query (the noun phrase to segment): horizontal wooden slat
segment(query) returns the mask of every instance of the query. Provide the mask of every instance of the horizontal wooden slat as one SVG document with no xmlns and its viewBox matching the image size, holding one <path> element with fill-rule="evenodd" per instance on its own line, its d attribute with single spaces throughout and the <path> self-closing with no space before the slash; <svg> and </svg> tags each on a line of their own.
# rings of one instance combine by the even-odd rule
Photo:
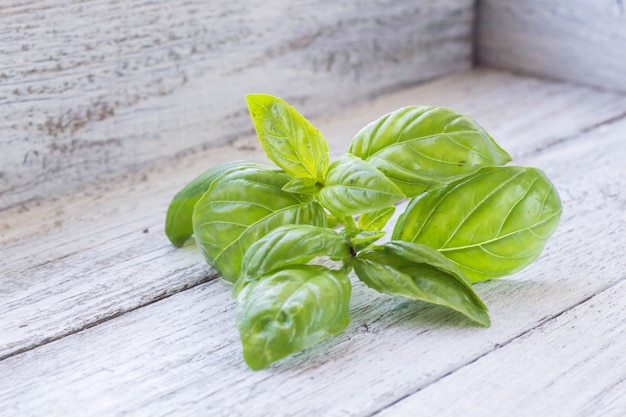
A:
<svg viewBox="0 0 626 417">
<path fill-rule="evenodd" d="M 357 3 L 346 1 L 317 0 L 295 3 L 284 0 L 253 2 L 239 0 L 224 2 L 197 0 L 151 1 L 57 0 L 33 1 L 4 0 L 0 14 L 0 108 L 0 209 L 34 198 L 49 196 L 98 179 L 110 178 L 148 161 L 159 160 L 191 148 L 219 144 L 250 130 L 243 94 L 261 91 L 283 96 L 311 113 L 329 111 L 385 91 L 471 67 L 472 0 L 458 0 L 397 2 L 391 0 Z"/>
<path fill-rule="evenodd" d="M 138 172 L 116 181 L 105 181 L 86 188 L 81 192 L 5 211 L 0 226 L 4 229 L 0 275 L 3 279 L 0 294 L 0 357 L 23 351 L 198 284 L 214 277 L 212 270 L 205 265 L 194 246 L 178 251 L 170 245 L 163 233 L 165 211 L 170 200 L 179 187 L 209 166 L 230 159 L 258 159 L 262 157 L 254 138 L 244 138 L 230 146 L 217 148 L 172 161 L 170 165 Z M 327 136 L 335 156 L 346 149 L 349 139 L 360 127 L 384 113 L 405 105 L 418 103 L 447 105 L 472 114 L 516 157 L 532 152 L 618 117 L 626 110 L 626 97 L 487 71 L 479 71 L 450 77 L 378 99 L 314 121 Z"/>
<path fill-rule="evenodd" d="M 437 416 L 550 416 L 622 416 L 626 408 L 626 360 L 623 354 L 626 349 L 626 305 L 626 281 L 591 298 L 582 304 L 518 339 L 418 392 L 377 415 L 381 417 L 404 415 Z"/>
<path fill-rule="evenodd" d="M 262 372 L 252 372 L 242 362 L 229 288 L 216 281 L 200 285 L 107 322 L 0 362 L 0 373 L 12 376 L 0 380 L 0 402 L 9 415 L 71 414 L 92 415 L 194 415 L 203 414 L 231 416 L 297 415 L 368 416 L 472 363 L 513 345 L 518 337 L 544 331 L 554 318 L 624 280 L 626 261 L 621 255 L 626 227 L 624 190 L 626 148 L 622 146 L 626 119 L 609 121 L 597 119 L 578 136 L 519 158 L 517 163 L 533 165 L 545 169 L 560 191 L 564 204 L 563 221 L 539 262 L 511 278 L 492 281 L 476 287 L 490 308 L 494 324 L 488 329 L 473 327 L 450 310 L 382 297 L 356 283 L 352 304 L 353 322 L 345 333 Z M 528 130 L 521 128 L 504 136 L 513 143 L 536 128 L 544 119 L 529 120 Z M 478 387 L 466 387 L 453 395 L 479 395 Z M 488 129 L 490 117 L 498 116 L 497 107 L 492 112 L 476 112 L 478 117 L 484 114 Z M 521 115 L 526 107 L 510 96 L 509 106 L 518 106 Z M 574 337 L 579 330 L 562 327 L 563 334 Z M 477 79 L 470 75 L 467 89 L 477 86 Z M 620 317 L 603 315 L 620 327 Z M 601 378 L 601 373 L 585 374 L 585 378 Z M 588 92 L 588 101 L 603 93 Z M 600 359 L 600 371 L 611 363 Z M 550 107 L 548 99 L 542 105 Z"/>
<path fill-rule="evenodd" d="M 626 4 L 621 0 L 519 0 L 513 1 L 479 0 L 477 23 L 477 37 L 476 52 L 479 64 L 495 68 L 510 70 L 522 73 L 598 87 L 606 90 L 626 92 Z"/>
</svg>

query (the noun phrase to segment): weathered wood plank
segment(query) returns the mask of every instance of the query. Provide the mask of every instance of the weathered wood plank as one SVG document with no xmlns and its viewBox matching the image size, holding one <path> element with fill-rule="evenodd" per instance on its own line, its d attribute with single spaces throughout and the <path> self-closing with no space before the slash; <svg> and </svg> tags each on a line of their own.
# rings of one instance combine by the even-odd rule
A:
<svg viewBox="0 0 626 417">
<path fill-rule="evenodd" d="M 381 417 L 404 415 L 437 416 L 561 416 L 623 416 L 626 409 L 626 360 L 623 354 L 626 349 L 626 281 L 591 298 L 582 304 L 545 324 L 429 386 L 376 415 Z"/>
<path fill-rule="evenodd" d="M 9 415 L 71 414 L 92 415 L 196 415 L 200 413 L 229 416 L 282 415 L 368 415 L 433 383 L 524 334 L 536 331 L 548 321 L 623 280 L 626 261 L 621 255 L 626 229 L 624 189 L 626 148 L 622 146 L 626 118 L 600 126 L 574 140 L 521 158 L 518 162 L 544 168 L 560 190 L 565 205 L 562 224 L 539 262 L 512 278 L 499 280 L 476 286 L 492 312 L 493 326 L 487 330 L 470 326 L 452 311 L 378 296 L 361 285 L 355 285 L 352 309 L 353 322 L 346 332 L 313 349 L 286 360 L 266 371 L 254 372 L 244 367 L 237 338 L 229 289 L 218 282 L 205 283 L 95 327 L 0 362 L 0 372 L 13 377 L 0 380 L 0 401 Z M 595 374 L 585 374 L 585 378 L 602 378 Z"/>
<path fill-rule="evenodd" d="M 170 199 L 184 183 L 212 164 L 233 159 L 260 159 L 262 151 L 253 148 L 255 138 L 245 138 L 231 145 L 189 155 L 168 165 L 141 171 L 115 181 L 105 181 L 86 188 L 80 193 L 61 196 L 57 199 L 7 210 L 3 212 L 0 268 L 3 286 L 0 290 L 0 358 L 33 347 L 151 302 L 214 277 L 193 246 L 183 250 L 174 250 L 163 234 L 164 214 Z M 568 137 L 619 116 L 626 110 L 626 97 L 487 71 L 479 71 L 450 77 L 380 98 L 314 121 L 329 138 L 331 148 L 336 155 L 346 149 L 349 138 L 362 126 L 382 114 L 408 104 L 422 103 L 447 105 L 472 114 L 516 157 L 559 141 L 559 134 Z"/>
<path fill-rule="evenodd" d="M 626 92 L 626 6 L 622 0 L 520 0 L 514 1 L 480 0 L 478 10 L 476 55 L 479 64 L 554 79 L 566 80 L 609 90 Z"/>
<path fill-rule="evenodd" d="M 318 0 L 294 3 L 287 0 L 210 2 L 199 0 L 176 0 L 165 3 L 145 0 L 114 2 L 99 0 L 78 1 L 48 0 L 37 2 L 11 0 L 0 11 L 0 107 L 4 110 L 0 122 L 0 209 L 30 199 L 51 195 L 105 177 L 109 178 L 141 163 L 162 159 L 189 148 L 219 144 L 250 130 L 243 94 L 251 92 L 267 92 L 283 96 L 313 115 L 389 90 L 471 67 L 471 30 L 473 19 L 472 0 L 414 1 L 409 3 L 388 0 L 360 3 L 345 1 Z"/>
</svg>

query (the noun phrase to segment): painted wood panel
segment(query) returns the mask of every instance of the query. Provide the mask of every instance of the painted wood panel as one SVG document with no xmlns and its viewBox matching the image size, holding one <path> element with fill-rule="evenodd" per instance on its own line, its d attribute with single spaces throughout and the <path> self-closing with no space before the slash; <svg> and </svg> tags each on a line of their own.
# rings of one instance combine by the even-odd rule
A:
<svg viewBox="0 0 626 417">
<path fill-rule="evenodd" d="M 519 0 L 513 1 L 479 0 L 477 24 L 477 42 L 476 49 L 478 64 L 553 79 L 565 80 L 609 90 L 626 92 L 626 6 L 622 0 Z"/>
<path fill-rule="evenodd" d="M 553 324 L 564 337 L 574 337 L 592 327 L 599 317 L 614 322 L 600 327 L 617 329 L 615 333 L 596 330 L 598 341 L 580 342 L 590 355 L 604 336 L 607 343 L 620 337 L 621 314 L 611 315 L 611 308 L 621 308 L 619 304 L 604 306 L 598 314 L 577 315 L 587 302 L 622 293 L 626 263 L 621 254 L 626 228 L 624 189 L 626 148 L 621 147 L 626 118 L 614 116 L 608 119 L 600 118 L 548 146 L 538 146 L 537 137 L 517 149 L 521 157 L 515 162 L 544 168 L 560 190 L 564 204 L 563 222 L 538 263 L 513 277 L 477 285 L 477 289 L 490 308 L 494 324 L 488 329 L 472 327 L 448 310 L 379 296 L 356 283 L 353 301 L 353 322 L 345 333 L 262 372 L 252 372 L 242 363 L 229 289 L 216 280 L 202 284 L 93 327 L 0 362 L 0 373 L 12 376 L 0 380 L 0 401 L 7 415 L 77 414 L 94 416 L 124 414 L 157 416 L 162 415 L 298 415 L 369 416 L 464 369 L 481 360 L 542 333 L 548 342 Z M 500 131 L 511 143 L 539 131 L 536 126 L 562 121 L 565 132 L 571 128 L 572 119 L 528 120 L 528 130 Z M 589 366 L 584 376 L 599 379 L 624 342 L 620 340 Z M 553 365 L 567 374 L 569 363 L 568 358 Z M 537 103 L 522 100 L 518 111 Z M 468 77 L 468 89 L 476 88 L 476 78 Z M 495 119 L 499 115 L 497 107 L 486 114 Z M 588 91 L 589 100 L 604 93 Z M 603 401 L 617 398 L 610 390 Z M 516 103 L 514 96 L 508 95 L 509 103 Z M 549 99 L 542 103 L 549 110 Z"/>
<path fill-rule="evenodd" d="M 626 360 L 623 353 L 626 349 L 626 280 L 619 283 L 532 331 L 472 363 L 377 414 L 381 417 L 410 415 L 431 416 L 502 416 L 622 416 L 626 410 L 625 384 L 626 380 Z M 457 395 L 464 392 L 468 395 Z"/>
<path fill-rule="evenodd" d="M 85 187 L 82 191 L 6 210 L 0 224 L 2 231 L 0 269 L 3 284 L 0 296 L 0 357 L 10 355 L 59 338 L 215 278 L 214 272 L 206 266 L 193 245 L 176 251 L 163 234 L 164 215 L 169 201 L 180 187 L 209 166 L 231 159 L 263 159 L 254 137 L 247 137 L 226 146 L 214 148 L 175 160 L 172 164 L 135 172 L 123 177 Z M 385 113 L 409 104 L 429 104 L 446 105 L 473 115 L 516 159 L 534 153 L 626 115 L 626 97 L 489 71 L 477 71 L 446 78 L 379 98 L 313 121 L 329 139 L 332 153 L 337 156 L 347 148 L 349 140 L 361 127 Z"/>
<path fill-rule="evenodd" d="M 218 2 L 198 0 L 150 1 L 59 0 L 29 1 L 10 0 L 0 11 L 0 209 L 114 176 L 148 161 L 164 161 L 183 150 L 224 143 L 250 130 L 244 99 L 244 93 L 265 92 L 283 96 L 312 114 L 329 111 L 374 95 L 471 67 L 472 0 L 458 0 L 398 2 L 391 0 L 364 2 L 317 0 L 295 3 L 287 0 Z"/>
</svg>

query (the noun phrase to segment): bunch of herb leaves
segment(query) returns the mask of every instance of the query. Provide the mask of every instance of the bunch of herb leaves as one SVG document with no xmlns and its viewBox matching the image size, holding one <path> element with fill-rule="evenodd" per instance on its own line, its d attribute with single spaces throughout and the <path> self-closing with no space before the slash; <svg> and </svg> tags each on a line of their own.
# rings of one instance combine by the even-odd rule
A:
<svg viewBox="0 0 626 417">
<path fill-rule="evenodd" d="M 467 116 L 444 107 L 409 106 L 383 116 L 356 133 L 346 154 L 331 163 L 327 143 L 318 129 L 281 98 L 256 93 L 245 98 L 261 145 L 274 166 L 248 161 L 228 162 L 205 171 L 175 196 L 166 215 L 166 234 L 174 245 L 181 246 L 193 235 L 207 262 L 221 273 L 223 279 L 234 284 L 233 294 L 237 299 L 236 320 L 243 346 L 244 359 L 252 369 L 259 369 L 343 331 L 350 323 L 351 270 L 367 287 L 390 296 L 403 297 L 451 308 L 481 326 L 490 326 L 487 308 L 475 292 L 472 283 L 512 274 L 534 261 L 557 226 L 562 210 L 558 193 L 543 172 L 533 167 L 505 166 L 512 159 L 479 124 Z M 379 244 L 397 203 L 406 198 L 412 198 L 394 227 L 391 240 Z"/>
</svg>

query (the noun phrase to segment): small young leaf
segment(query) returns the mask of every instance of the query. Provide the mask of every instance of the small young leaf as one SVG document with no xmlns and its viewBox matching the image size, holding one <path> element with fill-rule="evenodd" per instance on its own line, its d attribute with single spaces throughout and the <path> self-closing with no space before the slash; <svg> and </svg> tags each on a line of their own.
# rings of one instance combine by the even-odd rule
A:
<svg viewBox="0 0 626 417">
<path fill-rule="evenodd" d="M 396 209 L 394 205 L 390 207 L 386 207 L 375 211 L 362 214 L 359 218 L 358 222 L 358 226 L 360 230 L 367 231 L 378 231 L 383 229 L 387 222 L 393 215 Z"/>
<path fill-rule="evenodd" d="M 366 248 L 384 236 L 386 232 L 380 231 L 364 231 L 359 233 L 350 239 L 350 245 L 356 253 Z"/>
<path fill-rule="evenodd" d="M 323 182 L 328 165 L 328 144 L 319 131 L 306 119 L 285 101 L 279 98 L 264 94 L 248 94 L 246 100 L 260 142 L 268 157 L 292 177 L 297 178 L 311 178 Z"/>
<path fill-rule="evenodd" d="M 473 290 L 468 280 L 456 265 L 430 247 L 423 245 L 399 241 L 390 241 L 375 250 L 368 250 L 360 253 L 353 261 L 354 268 L 357 275 L 367 286 L 385 294 L 399 296 L 423 301 L 451 308 L 465 315 L 476 322 L 484 326 L 489 326 L 490 322 L 486 307 Z"/>
<path fill-rule="evenodd" d="M 328 171 L 325 185 L 320 192 L 319 197 L 322 205 L 337 217 L 345 217 L 377 210 L 391 205 L 405 197 L 397 186 L 378 170 L 363 160 L 346 154 L 340 159 L 331 164 Z"/>
<path fill-rule="evenodd" d="M 240 274 L 242 256 L 252 244 L 275 228 L 288 224 L 307 224 L 325 226 L 325 213 L 322 207 L 307 196 L 291 194 L 281 189 L 289 180 L 288 174 L 279 171 L 256 167 L 250 167 L 228 173 L 218 178 L 197 203 L 193 215 L 193 228 L 196 241 L 208 263 L 217 269 L 225 280 L 234 282 Z"/>
<path fill-rule="evenodd" d="M 556 229 L 562 210 L 560 199 L 556 190 L 542 171 L 534 168 L 510 166 L 485 168 L 473 175 L 436 190 L 428 192 L 412 200 L 396 225 L 393 235 L 393 239 L 425 244 L 437 250 L 457 264 L 472 282 L 476 282 L 511 274 L 524 268 L 539 256 L 546 242 Z"/>
<path fill-rule="evenodd" d="M 318 182 L 314 179 L 308 178 L 296 178 L 289 181 L 282 189 L 287 192 L 299 194 L 308 194 L 313 195 L 319 193 L 321 187 Z"/>
<path fill-rule="evenodd" d="M 305 264 L 316 257 L 324 256 L 335 259 L 343 259 L 350 256 L 350 248 L 347 240 L 334 230 L 326 228 L 307 225 L 287 225 L 275 229 L 257 241 L 246 251 L 241 264 L 241 275 L 235 284 L 234 295 L 237 295 L 242 288 L 259 277 L 275 270 L 290 265 Z"/>
<path fill-rule="evenodd" d="M 333 215 L 327 212 L 326 213 L 326 227 L 333 229 L 339 225 L 339 219 Z"/>
<path fill-rule="evenodd" d="M 344 330 L 350 322 L 349 306 L 351 285 L 346 273 L 315 265 L 298 265 L 275 271 L 246 286 L 239 295 L 236 313 L 236 320 L 243 346 L 244 359 L 251 368 L 256 370 L 261 369 L 290 354 L 298 352 Z"/>
<path fill-rule="evenodd" d="M 328 152 L 326 152 L 322 157 L 318 164 L 316 175 L 317 181 L 322 184 L 326 181 L 325 180 L 327 173 L 329 165 L 330 158 Z"/>
<path fill-rule="evenodd" d="M 385 115 L 365 127 L 353 139 L 348 152 L 367 161 L 380 170 L 397 184 L 407 196 L 416 196 L 430 188 L 435 188 L 473 173 L 482 167 L 505 164 L 511 160 L 510 156 L 497 144 L 485 130 L 469 117 L 443 107 L 421 106 L 409 106 Z"/>
<path fill-rule="evenodd" d="M 165 231 L 168 238 L 175 246 L 180 247 L 192 236 L 193 232 L 192 214 L 195 204 L 208 189 L 215 179 L 229 172 L 250 167 L 265 167 L 269 168 L 269 166 L 249 161 L 235 161 L 218 165 L 207 170 L 197 177 L 175 195 L 168 209 L 166 218 Z"/>
</svg>

